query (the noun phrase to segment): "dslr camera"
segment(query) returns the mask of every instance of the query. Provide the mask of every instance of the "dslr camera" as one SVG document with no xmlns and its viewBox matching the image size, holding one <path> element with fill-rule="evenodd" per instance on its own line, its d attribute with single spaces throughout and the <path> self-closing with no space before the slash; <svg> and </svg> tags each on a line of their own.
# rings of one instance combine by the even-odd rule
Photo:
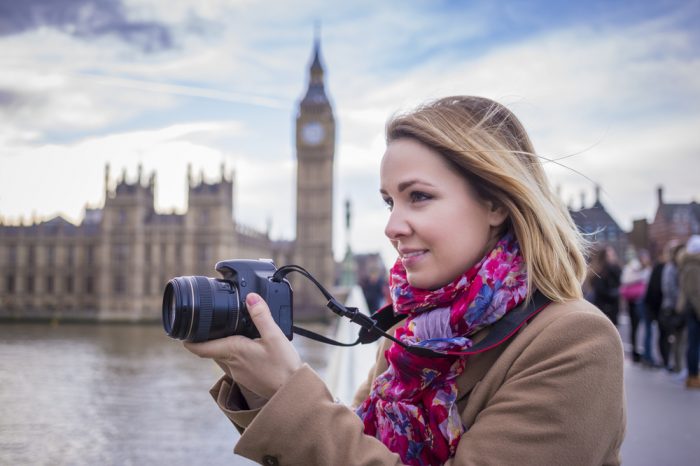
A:
<svg viewBox="0 0 700 466">
<path fill-rule="evenodd" d="M 162 309 L 163 325 L 167 335 L 175 339 L 197 342 L 220 338 L 232 335 L 242 335 L 251 338 L 256 338 L 260 336 L 246 308 L 245 302 L 247 294 L 254 292 L 260 295 L 268 305 L 274 320 L 288 338 L 292 340 L 293 311 L 291 286 L 286 279 L 272 279 L 277 269 L 271 261 L 263 260 L 228 260 L 218 262 L 214 268 L 223 278 L 213 278 L 202 276 L 184 276 L 172 278 L 165 287 Z"/>
</svg>

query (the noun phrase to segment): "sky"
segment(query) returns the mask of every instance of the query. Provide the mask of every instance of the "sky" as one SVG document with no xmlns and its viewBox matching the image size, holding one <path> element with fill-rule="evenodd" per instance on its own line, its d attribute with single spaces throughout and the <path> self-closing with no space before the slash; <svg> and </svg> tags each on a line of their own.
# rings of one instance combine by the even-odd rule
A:
<svg viewBox="0 0 700 466">
<path fill-rule="evenodd" d="M 0 0 L 0 216 L 6 225 L 61 216 L 79 224 L 86 208 L 103 205 L 105 164 L 110 164 L 112 187 L 122 176 L 134 183 L 140 164 L 145 174 L 156 174 L 156 207 L 159 212 L 185 211 L 187 166 L 191 164 L 197 179 L 219 180 L 222 166 L 236 176 L 234 215 L 238 222 L 271 234 L 273 239 L 293 239 L 295 228 L 295 177 L 294 124 L 298 103 L 306 88 L 316 24 L 320 24 L 321 50 L 327 89 L 336 118 L 334 251 L 340 260 L 349 241 L 354 252 L 381 252 L 387 264 L 395 257 L 382 231 L 389 214 L 379 194 L 379 165 L 385 146 L 383 130 L 388 117 L 429 100 L 455 94 L 487 96 L 508 106 L 522 120 L 540 156 L 557 161 L 546 164 L 547 174 L 565 202 L 575 208 L 592 205 L 596 183 L 601 186 L 601 201 L 625 230 L 638 218 L 652 219 L 657 206 L 657 186 L 663 186 L 665 202 L 700 202 L 700 1 L 443 1 L 413 0 L 391 1 L 119 0 Z M 346 199 L 352 203 L 352 227 L 346 233 L 343 210 Z"/>
</svg>

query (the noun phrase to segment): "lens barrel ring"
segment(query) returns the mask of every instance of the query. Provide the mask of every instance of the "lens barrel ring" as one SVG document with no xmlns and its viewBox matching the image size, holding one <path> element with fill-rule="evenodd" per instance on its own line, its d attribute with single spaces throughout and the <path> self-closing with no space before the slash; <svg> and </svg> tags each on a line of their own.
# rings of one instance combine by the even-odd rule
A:
<svg viewBox="0 0 700 466">
<path fill-rule="evenodd" d="M 198 320 L 194 334 L 190 334 L 189 337 L 193 337 L 197 341 L 209 334 L 211 328 L 213 315 L 213 299 L 210 281 L 207 277 L 199 276 L 194 277 L 199 298 L 199 308 L 200 312 L 197 313 L 197 320 Z"/>
</svg>

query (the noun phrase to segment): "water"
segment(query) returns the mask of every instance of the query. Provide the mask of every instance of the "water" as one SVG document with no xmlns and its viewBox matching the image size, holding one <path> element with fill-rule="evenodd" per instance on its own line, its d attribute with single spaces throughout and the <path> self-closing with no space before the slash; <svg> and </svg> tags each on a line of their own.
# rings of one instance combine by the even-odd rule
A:
<svg viewBox="0 0 700 466">
<path fill-rule="evenodd" d="M 248 465 L 253 463 L 231 453 L 239 435 L 228 419 L 221 413 L 208 393 L 210 386 L 219 378 L 221 371 L 213 362 L 196 357 L 184 349 L 181 343 L 166 337 L 159 326 L 104 325 L 70 324 L 63 325 L 2 323 L 0 327 L 0 465 L 92 465 L 99 464 L 122 465 Z M 323 372 L 328 348 L 297 336 L 294 341 L 303 358 L 319 371 Z"/>
</svg>

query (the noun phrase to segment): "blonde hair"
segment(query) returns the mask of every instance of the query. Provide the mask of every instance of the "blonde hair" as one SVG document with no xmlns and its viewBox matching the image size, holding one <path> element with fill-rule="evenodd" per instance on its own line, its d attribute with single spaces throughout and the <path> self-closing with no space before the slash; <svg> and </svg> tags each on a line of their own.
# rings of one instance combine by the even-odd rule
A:
<svg viewBox="0 0 700 466">
<path fill-rule="evenodd" d="M 387 143 L 402 138 L 411 138 L 440 153 L 452 167 L 465 177 L 480 198 L 503 207 L 508 213 L 508 219 L 503 228 L 512 230 L 519 242 L 527 270 L 529 294 L 535 287 L 555 303 L 582 297 L 581 284 L 586 274 L 585 250 L 588 244 L 577 229 L 567 209 L 551 189 L 541 163 L 525 130 L 519 120 L 505 107 L 489 99 L 469 96 L 454 96 L 427 103 L 408 113 L 395 116 L 386 124 Z"/>
</svg>

